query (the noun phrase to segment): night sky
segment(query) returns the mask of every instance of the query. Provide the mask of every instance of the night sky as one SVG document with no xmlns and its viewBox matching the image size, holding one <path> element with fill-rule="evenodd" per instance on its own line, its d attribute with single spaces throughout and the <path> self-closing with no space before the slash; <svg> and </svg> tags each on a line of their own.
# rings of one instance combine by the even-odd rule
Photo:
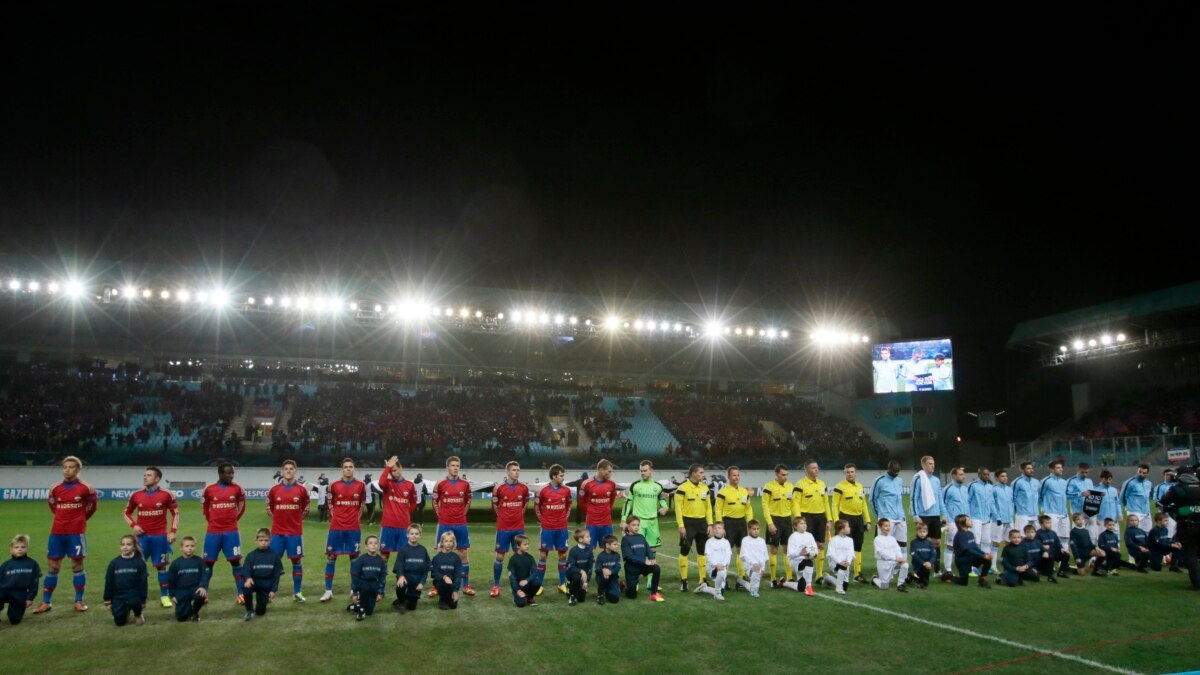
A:
<svg viewBox="0 0 1200 675">
<path fill-rule="evenodd" d="M 225 265 L 251 271 L 297 271 L 724 303 L 811 310 L 868 308 L 888 314 L 910 337 L 953 335 L 963 355 L 998 351 L 1017 321 L 1195 279 L 1176 247 L 1195 222 L 1190 198 L 1196 142 L 1196 12 L 1186 2 L 1047 10 L 1037 5 L 916 14 L 821 9 L 768 15 L 648 14 L 634 6 L 575 13 L 525 3 L 499 13 L 401 16 L 368 6 L 327 7 L 210 5 L 125 15 L 9 17 L 5 141 L 0 147 L 0 251 L 52 256 Z M 972 399 L 1003 379 L 981 365 Z"/>
</svg>

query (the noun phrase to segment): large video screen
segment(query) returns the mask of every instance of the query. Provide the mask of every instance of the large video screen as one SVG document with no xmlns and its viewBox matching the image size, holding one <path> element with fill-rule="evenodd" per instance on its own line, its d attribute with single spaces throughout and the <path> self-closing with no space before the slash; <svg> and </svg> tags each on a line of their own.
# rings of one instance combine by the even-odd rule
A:
<svg viewBox="0 0 1200 675">
<path fill-rule="evenodd" d="M 875 344 L 872 351 L 873 373 L 873 388 L 875 393 L 889 393 L 923 391 L 952 391 L 954 387 L 953 355 L 950 338 L 940 338 L 890 343 Z"/>
</svg>

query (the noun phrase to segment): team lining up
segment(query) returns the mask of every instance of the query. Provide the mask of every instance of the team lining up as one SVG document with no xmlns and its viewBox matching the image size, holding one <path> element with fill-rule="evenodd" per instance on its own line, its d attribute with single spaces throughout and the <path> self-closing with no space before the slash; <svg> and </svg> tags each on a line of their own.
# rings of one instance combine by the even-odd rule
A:
<svg viewBox="0 0 1200 675">
<path fill-rule="evenodd" d="M 383 509 L 380 535 L 361 541 L 361 514 L 369 487 L 354 477 L 354 460 L 342 460 L 343 479 L 330 484 L 324 603 L 332 600 L 337 557 L 351 558 L 351 602 L 347 608 L 363 621 L 386 595 L 389 559 L 395 554 L 395 609 L 413 611 L 426 589 L 442 609 L 457 609 L 461 595 L 471 596 L 467 516 L 473 492 L 491 491 L 497 527 L 491 598 L 498 597 L 507 552 L 509 589 L 516 607 L 536 606 L 543 589 L 549 552 L 558 554 L 558 589 L 572 606 L 585 601 L 593 585 L 598 605 L 637 598 L 640 579 L 647 576 L 650 601 L 665 602 L 655 550 L 662 542 L 658 524 L 673 499 L 679 534 L 681 591 L 688 591 L 690 551 L 695 547 L 700 580 L 695 590 L 722 600 L 731 586 L 758 597 L 761 582 L 813 595 L 814 579 L 846 594 L 851 578 L 862 583 L 862 542 L 875 514 L 876 588 L 927 587 L 933 574 L 965 586 L 972 574 L 984 588 L 1002 542 L 997 578 L 1004 585 L 1068 577 L 1070 572 L 1115 575 L 1119 567 L 1179 570 L 1170 518 L 1160 512 L 1150 528 L 1151 486 L 1145 465 L 1117 491 L 1107 470 L 1093 484 L 1085 463 L 1071 479 L 1062 479 L 1062 461 L 1052 462 L 1046 479 L 1034 478 L 1032 462 L 1021 464 L 1021 475 L 1009 486 L 1006 470 L 979 469 L 978 478 L 967 485 L 963 468 L 955 468 L 945 489 L 939 483 L 933 458 L 926 456 L 912 480 L 910 505 L 918 537 L 909 543 L 898 462 L 892 462 L 867 495 L 852 463 L 844 468 L 846 478 L 828 491 L 815 461 L 805 464 L 805 476 L 793 484 L 782 464 L 762 490 L 763 523 L 758 521 L 737 467 L 727 469 L 727 484 L 714 491 L 704 481 L 704 467 L 694 464 L 683 483 L 653 480 L 653 463 L 642 461 L 639 480 L 625 486 L 612 481 L 612 462 L 600 460 L 594 477 L 577 483 L 578 506 L 587 524 L 569 532 L 572 491 L 559 464 L 549 468 L 550 482 L 533 496 L 512 461 L 501 483 L 473 484 L 458 476 L 462 463 L 454 456 L 446 461 L 447 477 L 435 484 L 431 499 L 438 524 L 433 557 L 420 543 L 422 528 L 410 519 L 419 502 L 417 489 L 394 456 L 379 479 Z M 144 473 L 144 488 L 130 496 L 123 515 L 131 529 L 105 574 L 104 599 L 117 625 L 141 624 L 148 599 L 148 561 L 157 569 L 162 607 L 174 608 L 177 621 L 199 621 L 215 564 L 222 554 L 230 564 L 245 621 L 264 614 L 279 590 L 285 556 L 292 562 L 293 600 L 302 603 L 303 520 L 309 509 L 309 489 L 295 480 L 296 463 L 287 459 L 266 500 L 272 526 L 256 532 L 256 548 L 243 557 L 238 526 L 247 502 L 229 463 L 218 466 L 218 481 L 205 488 L 201 505 L 207 526 L 201 558 L 195 537 L 180 538 L 182 557 L 170 560 L 179 524 L 179 509 L 171 492 L 158 488 L 163 472 L 151 466 Z M 52 488 L 48 502 L 54 517 L 48 541 L 48 569 L 36 615 L 50 611 L 63 558 L 71 559 L 76 611 L 84 613 L 86 526 L 97 507 L 96 491 L 78 478 L 83 462 L 71 456 L 62 460 L 63 482 Z M 11 540 L 11 559 L 0 566 L 0 607 L 16 625 L 36 599 L 42 571 L 28 555 L 29 537 L 19 534 Z M 524 531 L 525 510 L 531 498 L 541 529 L 538 560 Z M 619 494 L 626 494 L 619 540 L 613 529 L 612 508 Z M 1133 563 L 1122 560 L 1119 532 L 1121 508 L 1127 512 L 1125 544 Z M 783 546 L 787 563 L 779 576 L 778 555 Z M 833 574 L 823 573 L 827 556 Z M 943 557 L 941 539 L 950 539 Z"/>
</svg>

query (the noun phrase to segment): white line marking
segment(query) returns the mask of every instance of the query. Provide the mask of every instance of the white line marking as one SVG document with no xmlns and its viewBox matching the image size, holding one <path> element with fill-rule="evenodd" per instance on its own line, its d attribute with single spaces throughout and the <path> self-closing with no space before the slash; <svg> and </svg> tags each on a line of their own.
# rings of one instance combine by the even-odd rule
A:
<svg viewBox="0 0 1200 675">
<path fill-rule="evenodd" d="M 988 640 L 1007 646 L 1029 651 L 1086 665 L 1095 668 L 1127 675 L 1139 675 L 1138 671 L 1126 670 L 1066 653 L 1045 649 L 966 629 L 952 625 L 939 623 L 866 604 L 848 600 L 823 594 L 816 594 L 814 597 L 877 612 L 894 617 L 969 636 L 974 638 Z"/>
</svg>

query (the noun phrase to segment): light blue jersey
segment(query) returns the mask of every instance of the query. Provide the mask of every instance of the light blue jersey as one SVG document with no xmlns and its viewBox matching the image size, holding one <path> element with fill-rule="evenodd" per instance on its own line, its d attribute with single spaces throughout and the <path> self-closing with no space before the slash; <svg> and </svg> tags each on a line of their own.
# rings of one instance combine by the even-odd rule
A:
<svg viewBox="0 0 1200 675">
<path fill-rule="evenodd" d="M 910 508 L 913 515 L 917 517 L 946 517 L 946 510 L 942 498 L 942 494 L 939 477 L 927 474 L 930 488 L 930 496 L 934 499 L 929 507 L 925 506 L 926 494 L 922 486 L 921 476 L 925 471 L 918 471 L 913 480 L 910 498 Z"/>
<path fill-rule="evenodd" d="M 1077 474 L 1066 481 L 1066 497 L 1072 513 L 1081 513 L 1083 508 L 1083 494 L 1093 489 L 1094 483 L 1090 478 L 1081 476 Z"/>
<path fill-rule="evenodd" d="M 880 518 L 886 518 L 892 521 L 903 521 L 905 517 L 902 500 L 903 480 L 900 475 L 892 477 L 885 473 L 876 479 L 872 485 L 869 499 L 870 509 L 876 520 Z"/>
<path fill-rule="evenodd" d="M 997 522 L 1008 523 L 1014 522 L 1013 489 L 1011 485 L 1005 484 L 995 484 L 993 487 L 993 508 L 994 518 Z"/>
<path fill-rule="evenodd" d="M 1095 490 L 1103 493 L 1100 509 L 1097 515 L 1098 520 L 1102 522 L 1106 519 L 1111 519 L 1117 522 L 1120 520 L 1120 513 L 1119 494 L 1117 488 L 1111 485 L 1105 486 L 1102 484 L 1095 486 Z"/>
<path fill-rule="evenodd" d="M 952 481 L 943 492 L 943 497 L 945 512 L 949 520 L 955 520 L 958 515 L 969 514 L 969 498 L 966 484 Z"/>
<path fill-rule="evenodd" d="M 1163 496 L 1176 484 L 1173 482 L 1167 482 L 1165 481 L 1155 486 L 1153 493 L 1154 500 L 1156 504 L 1161 503 Z"/>
<path fill-rule="evenodd" d="M 1052 474 L 1042 480 L 1040 495 L 1040 502 L 1042 510 L 1045 514 L 1061 516 L 1067 515 L 1066 491 L 1067 481 L 1059 476 Z"/>
<path fill-rule="evenodd" d="M 1152 485 L 1150 481 L 1142 477 L 1134 476 L 1123 483 L 1121 490 L 1121 502 L 1127 514 L 1131 513 L 1140 514 L 1150 514 L 1149 502 Z"/>
<path fill-rule="evenodd" d="M 1012 489 L 1013 506 L 1017 515 L 1036 518 L 1040 513 L 1039 506 L 1041 483 L 1039 479 L 1022 474 L 1013 484 Z"/>
<path fill-rule="evenodd" d="M 995 520 L 994 511 L 994 505 L 993 486 L 991 482 L 977 479 L 968 485 L 969 514 L 974 521 L 985 522 Z"/>
</svg>

